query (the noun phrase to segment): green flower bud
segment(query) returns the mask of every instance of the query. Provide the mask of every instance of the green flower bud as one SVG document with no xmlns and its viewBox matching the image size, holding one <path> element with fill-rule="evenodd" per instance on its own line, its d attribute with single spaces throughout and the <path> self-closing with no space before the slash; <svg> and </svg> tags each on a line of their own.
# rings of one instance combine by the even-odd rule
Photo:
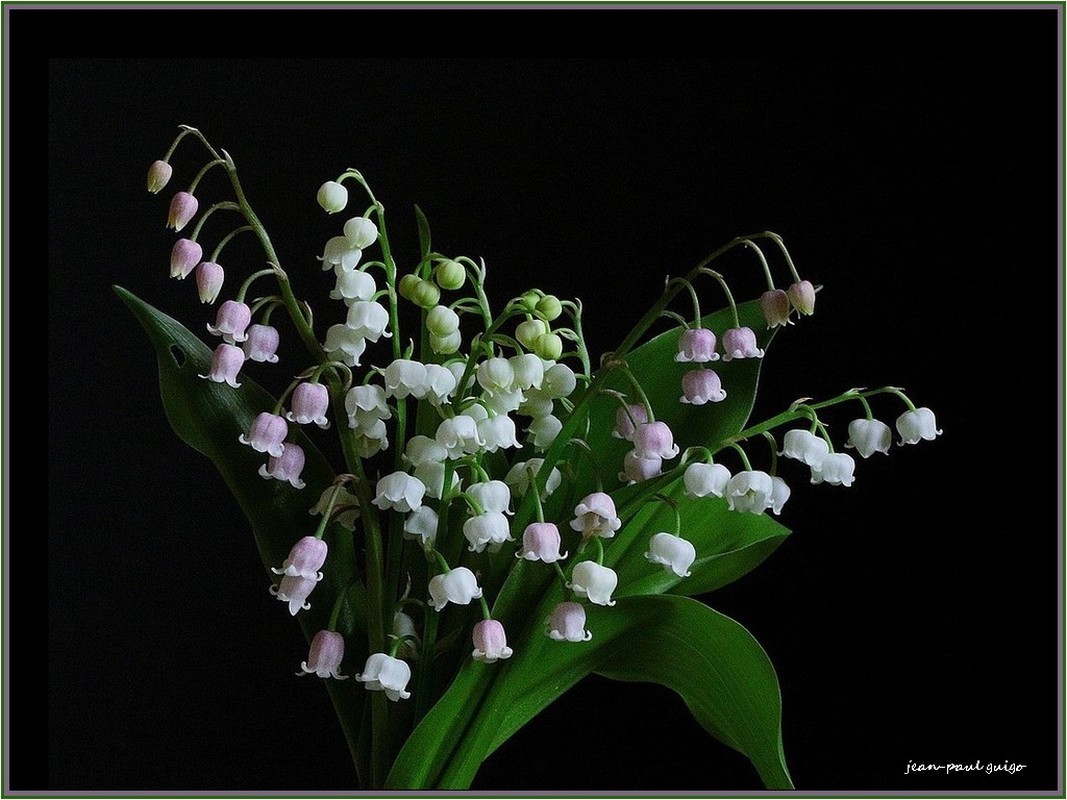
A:
<svg viewBox="0 0 1067 800">
<path fill-rule="evenodd" d="M 521 296 L 520 301 L 523 306 L 528 312 L 533 313 L 536 309 L 538 303 L 543 294 L 535 290 L 529 290 Z"/>
<path fill-rule="evenodd" d="M 459 317 L 456 312 L 446 306 L 438 305 L 429 310 L 426 320 L 426 325 L 429 332 L 432 336 L 445 337 L 457 330 L 459 326 Z"/>
<path fill-rule="evenodd" d="M 561 356 L 563 349 L 563 343 L 561 338 L 557 335 L 553 333 L 545 333 L 538 337 L 534 343 L 533 351 L 537 355 L 546 360 L 556 360 Z"/>
<path fill-rule="evenodd" d="M 516 338 L 523 346 L 529 350 L 533 350 L 537 339 L 541 336 L 549 332 L 549 327 L 542 319 L 529 319 L 519 324 L 516 329 Z"/>
<path fill-rule="evenodd" d="M 439 263 L 435 269 L 434 276 L 438 285 L 443 289 L 450 290 L 456 290 L 462 287 L 466 278 L 466 272 L 463 265 L 454 260 L 448 259 Z"/>
<path fill-rule="evenodd" d="M 414 301 L 414 295 L 422 280 L 413 274 L 407 274 L 402 276 L 399 282 L 398 287 L 399 294 L 404 298 L 410 301 Z"/>
<path fill-rule="evenodd" d="M 430 309 L 437 305 L 440 299 L 440 289 L 432 282 L 420 279 L 418 279 L 418 285 L 413 289 L 411 300 L 413 303 L 421 308 Z"/>
<path fill-rule="evenodd" d="M 546 320 L 551 321 L 556 319 L 562 314 L 562 306 L 559 300 L 553 295 L 544 295 L 536 305 L 536 312 Z"/>
<path fill-rule="evenodd" d="M 434 353 L 445 355 L 449 355 L 457 352 L 462 342 L 462 336 L 458 329 L 447 335 L 440 337 L 430 334 L 429 339 L 430 346 Z"/>
</svg>

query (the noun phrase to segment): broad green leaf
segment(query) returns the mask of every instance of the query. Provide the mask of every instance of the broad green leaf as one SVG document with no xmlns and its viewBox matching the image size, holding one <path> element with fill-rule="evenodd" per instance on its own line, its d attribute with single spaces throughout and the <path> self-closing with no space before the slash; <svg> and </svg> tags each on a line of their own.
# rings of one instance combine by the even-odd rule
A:
<svg viewBox="0 0 1067 800">
<path fill-rule="evenodd" d="M 557 593 L 540 606 L 512 659 L 491 665 L 468 662 L 455 683 L 408 740 L 387 781 L 387 788 L 468 788 L 482 761 L 520 728 L 582 678 L 594 671 L 615 679 L 654 681 L 679 692 L 697 721 L 715 737 L 748 756 L 769 788 L 791 788 L 781 749 L 780 696 L 776 676 L 765 653 L 741 625 L 691 599 L 671 596 L 621 598 L 614 608 L 589 607 L 588 627 L 593 633 L 592 641 L 579 643 L 554 642 L 543 634 L 542 617 L 560 597 Z M 464 705 L 472 687 L 487 676 L 489 688 L 476 705 Z"/>
<path fill-rule="evenodd" d="M 291 436 L 305 451 L 306 461 L 302 475 L 307 487 L 299 491 L 283 481 L 265 480 L 257 473 L 266 458 L 238 441 L 258 413 L 274 408 L 275 399 L 243 373 L 240 377 L 240 389 L 199 378 L 210 371 L 212 351 L 183 325 L 117 285 L 114 289 L 148 334 L 157 356 L 161 397 L 168 420 L 179 437 L 214 463 L 248 519 L 265 569 L 280 565 L 298 538 L 315 532 L 320 517 L 308 514 L 323 490 L 333 482 L 334 474 L 323 455 L 295 424 L 290 426 Z M 311 608 L 296 617 L 308 638 L 325 627 L 339 594 L 348 591 L 336 627 L 348 643 L 357 643 L 364 624 L 364 588 L 354 570 L 355 562 L 352 534 L 338 525 L 331 525 L 324 537 L 330 548 L 323 578 L 310 597 Z M 353 752 L 359 733 L 361 713 L 366 693 L 357 682 L 325 681 Z M 359 647 L 350 647 L 349 660 L 354 664 L 360 655 Z M 279 577 L 268 571 L 263 591 Z M 244 536 L 246 531 L 232 531 L 233 535 Z M 277 612 L 286 613 L 281 602 Z"/>
<path fill-rule="evenodd" d="M 651 339 L 631 352 L 625 359 L 648 397 L 658 420 L 666 422 L 674 433 L 675 441 L 681 448 L 700 445 L 716 449 L 727 439 L 742 430 L 753 407 L 762 359 L 741 359 L 728 362 L 718 361 L 705 365 L 718 372 L 727 395 L 722 402 L 696 406 L 679 402 L 682 376 L 689 370 L 701 366 L 674 361 L 681 328 L 675 327 Z M 619 401 L 612 396 L 602 395 L 592 401 L 589 433 L 586 439 L 597 458 L 606 492 L 621 486 L 618 477 L 625 453 L 632 448 L 632 443 L 612 437 Z M 740 323 L 755 330 L 760 348 L 766 349 L 775 331 L 767 331 L 757 300 L 737 306 Z M 714 331 L 720 339 L 723 331 L 734 326 L 732 312 L 727 308 L 703 317 L 703 326 Z M 608 382 L 608 388 L 634 396 L 633 389 L 623 374 L 614 374 Z"/>
</svg>

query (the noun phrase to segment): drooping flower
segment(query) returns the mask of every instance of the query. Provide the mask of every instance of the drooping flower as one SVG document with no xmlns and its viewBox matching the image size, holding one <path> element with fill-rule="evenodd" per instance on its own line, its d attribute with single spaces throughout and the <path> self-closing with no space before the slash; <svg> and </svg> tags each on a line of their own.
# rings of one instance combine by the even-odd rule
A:
<svg viewBox="0 0 1067 800">
<path fill-rule="evenodd" d="M 402 471 L 396 471 L 380 479 L 376 485 L 376 495 L 372 502 L 381 510 L 394 510 L 404 513 L 416 510 L 421 506 L 426 490 L 425 484 L 417 478 Z"/>
<path fill-rule="evenodd" d="M 166 186 L 170 179 L 173 173 L 173 168 L 168 162 L 161 160 L 156 160 L 150 165 L 147 176 L 147 190 L 152 194 L 156 194 Z"/>
<path fill-rule="evenodd" d="M 714 332 L 709 329 L 703 327 L 686 329 L 679 335 L 678 350 L 674 360 L 681 362 L 705 363 L 719 360 L 720 356 L 715 350 L 717 342 Z"/>
<path fill-rule="evenodd" d="M 236 380 L 245 360 L 245 355 L 242 349 L 224 342 L 218 345 L 213 353 L 211 369 L 207 375 L 199 375 L 199 377 L 220 383 L 226 382 L 231 387 L 238 388 L 242 385 Z"/>
<path fill-rule="evenodd" d="M 583 538 L 598 536 L 604 538 L 613 538 L 616 532 L 621 526 L 621 521 L 617 514 L 614 502 L 609 494 L 602 492 L 595 492 L 588 495 L 577 504 L 574 510 L 575 518 L 569 523 L 572 529 L 582 533 Z"/>
<path fill-rule="evenodd" d="M 826 456 L 818 467 L 812 467 L 811 483 L 816 484 L 824 482 L 835 485 L 851 486 L 854 480 L 853 474 L 855 467 L 855 460 L 846 453 L 831 453 Z"/>
<path fill-rule="evenodd" d="M 513 653 L 513 649 L 507 646 L 506 633 L 502 624 L 493 618 L 478 622 L 474 627 L 472 633 L 472 639 L 474 646 L 472 656 L 475 660 L 487 663 L 493 663 L 498 660 L 509 658 Z"/>
<path fill-rule="evenodd" d="M 392 412 L 386 402 L 386 395 L 383 387 L 373 384 L 360 384 L 352 387 L 347 393 L 345 399 L 345 405 L 349 420 L 349 427 L 358 427 L 361 421 L 366 421 L 388 419 L 392 418 Z"/>
<path fill-rule="evenodd" d="M 414 467 L 411 473 L 426 485 L 426 496 L 435 499 L 440 499 L 444 492 L 445 468 L 443 461 L 427 461 Z M 451 482 L 450 491 L 457 491 L 461 485 L 461 479 L 458 471 L 453 469 L 451 473 Z"/>
<path fill-rule="evenodd" d="M 172 248 L 170 260 L 170 277 L 174 278 L 183 279 L 202 261 L 203 251 L 201 245 L 189 239 L 184 238 L 176 241 Z"/>
<path fill-rule="evenodd" d="M 392 637 L 402 640 L 397 650 L 397 658 L 417 660 L 421 644 L 414 621 L 410 615 L 399 610 L 394 613 L 392 628 Z"/>
<path fill-rule="evenodd" d="M 345 222 L 343 229 L 344 236 L 356 247 L 364 250 L 378 239 L 378 230 L 374 222 L 364 217 L 354 217 Z"/>
<path fill-rule="evenodd" d="M 377 342 L 382 337 L 390 338 L 392 334 L 388 329 L 389 325 L 389 313 L 380 303 L 356 300 L 349 305 L 345 325 L 358 335 L 372 342 Z"/>
<path fill-rule="evenodd" d="M 298 540 L 291 549 L 287 557 L 282 563 L 281 568 L 271 568 L 272 572 L 279 575 L 285 575 L 310 579 L 317 581 L 322 580 L 323 575 L 320 570 L 327 558 L 328 548 L 326 542 L 311 535 L 307 535 Z"/>
<path fill-rule="evenodd" d="M 373 653 L 368 657 L 363 672 L 354 676 L 359 681 L 364 683 L 366 689 L 373 691 L 383 691 L 388 699 L 395 702 L 404 699 L 410 698 L 411 693 L 405 689 L 411 677 L 411 667 L 404 661 L 384 653 Z"/>
<path fill-rule="evenodd" d="M 689 569 L 696 557 L 695 545 L 685 539 L 667 532 L 661 532 L 653 535 L 650 540 L 649 549 L 644 556 L 652 563 L 664 566 L 667 571 L 671 572 L 680 578 L 692 575 Z"/>
<path fill-rule="evenodd" d="M 783 449 L 779 455 L 801 462 L 814 469 L 820 465 L 829 452 L 829 446 L 826 440 L 806 429 L 791 429 L 784 434 L 783 441 Z"/>
<path fill-rule="evenodd" d="M 329 427 L 329 421 L 326 415 L 329 409 L 329 391 L 326 385 L 319 383 L 301 382 L 294 389 L 291 396 L 291 410 L 286 414 L 287 420 L 301 424 L 315 423 L 319 427 L 324 429 Z"/>
<path fill-rule="evenodd" d="M 370 301 L 377 289 L 373 276 L 369 272 L 358 270 L 353 270 L 346 272 L 341 272 L 337 275 L 335 289 L 330 292 L 330 299 L 344 300 L 348 305 L 358 301 Z"/>
<path fill-rule="evenodd" d="M 498 480 L 489 480 L 491 481 L 471 484 L 465 492 L 487 513 L 513 514 L 509 509 L 511 497 L 511 490 L 505 482 Z"/>
<path fill-rule="evenodd" d="M 570 396 L 577 387 L 577 378 L 575 372 L 568 365 L 560 363 L 542 362 L 545 364 L 544 375 L 540 387 L 551 399 L 561 399 Z"/>
<path fill-rule="evenodd" d="M 168 214 L 167 227 L 178 232 L 187 225 L 195 215 L 198 209 L 198 199 L 188 192 L 183 191 L 175 194 L 171 201 Z"/>
<path fill-rule="evenodd" d="M 430 600 L 429 605 L 437 611 L 441 611 L 450 602 L 460 605 L 466 605 L 482 596 L 482 589 L 478 585 L 475 575 L 467 567 L 456 567 L 445 573 L 437 575 L 430 579 L 428 589 Z"/>
<path fill-rule="evenodd" d="M 210 304 L 215 302 L 221 290 L 224 280 L 224 270 L 220 265 L 214 262 L 203 261 L 199 263 L 195 269 L 195 279 L 201 303 Z"/>
<path fill-rule="evenodd" d="M 425 552 L 429 552 L 433 548 L 436 538 L 439 521 L 437 512 L 427 505 L 422 505 L 406 517 L 402 527 L 406 538 L 418 540 Z"/>
<path fill-rule="evenodd" d="M 532 421 L 528 427 L 529 440 L 535 450 L 543 452 L 551 446 L 563 427 L 562 420 L 552 415 L 545 415 Z"/>
<path fill-rule="evenodd" d="M 362 257 L 362 249 L 353 245 L 351 241 L 344 236 L 334 236 L 327 241 L 320 259 L 323 263 L 322 270 L 334 269 L 339 272 L 349 272 L 355 270 Z"/>
<path fill-rule="evenodd" d="M 901 437 L 900 444 L 914 444 L 922 440 L 932 440 L 943 433 L 937 427 L 934 412 L 925 406 L 914 410 L 906 411 L 897 418 L 896 423 L 897 430 Z"/>
<path fill-rule="evenodd" d="M 788 298 L 795 309 L 800 313 L 806 315 L 812 315 L 814 308 L 816 293 L 813 284 L 805 279 L 794 283 L 790 286 L 787 292 Z"/>
<path fill-rule="evenodd" d="M 500 413 L 495 416 L 480 420 L 476 424 L 478 434 L 484 442 L 484 449 L 491 454 L 499 449 L 522 447 L 517 438 L 517 433 L 514 420 L 505 413 Z"/>
<path fill-rule="evenodd" d="M 251 324 L 247 330 L 247 337 L 242 346 L 247 359 L 257 362 L 266 363 L 277 363 L 279 359 L 276 353 L 280 342 L 279 331 L 271 325 Z"/>
<path fill-rule="evenodd" d="M 515 380 L 514 368 L 507 358 L 499 357 L 493 357 L 482 361 L 478 366 L 476 371 L 477 381 L 488 394 L 503 393 L 512 391 Z"/>
<path fill-rule="evenodd" d="M 301 663 L 301 672 L 296 675 L 314 674 L 321 678 L 332 678 L 345 681 L 348 677 L 339 673 L 340 667 L 344 654 L 344 640 L 341 634 L 333 631 L 319 630 L 312 639 L 308 659 Z"/>
<path fill-rule="evenodd" d="M 279 600 L 288 603 L 289 612 L 293 617 L 301 610 L 308 610 L 311 606 L 306 600 L 317 584 L 317 580 L 298 576 L 284 575 L 279 584 L 270 587 L 270 593 Z"/>
<path fill-rule="evenodd" d="M 769 329 L 789 324 L 790 302 L 786 291 L 779 289 L 765 291 L 761 296 L 759 302 L 760 309 Z"/>
<path fill-rule="evenodd" d="M 426 322 L 426 327 L 430 334 L 440 337 L 447 336 L 458 330 L 460 323 L 459 315 L 448 306 L 438 305 L 427 311 Z"/>
<path fill-rule="evenodd" d="M 848 428 L 848 439 L 845 446 L 856 449 L 863 458 L 868 458 L 876 452 L 888 453 L 892 442 L 892 433 L 890 427 L 879 420 L 860 418 L 850 422 Z"/>
<path fill-rule="evenodd" d="M 340 353 L 339 358 L 348 366 L 359 366 L 361 357 L 366 347 L 366 339 L 357 332 L 343 324 L 334 324 L 329 327 L 323 347 L 327 353 Z"/>
<path fill-rule="evenodd" d="M 337 492 L 333 507 L 332 516 L 333 520 L 349 531 L 355 531 L 355 521 L 359 516 L 358 498 L 353 494 L 342 487 Z M 321 494 L 318 501 L 308 512 L 312 515 L 320 515 L 325 513 L 336 487 L 330 484 Z"/>
<path fill-rule="evenodd" d="M 463 533 L 470 544 L 469 551 L 481 553 L 488 546 L 491 553 L 498 549 L 505 541 L 513 541 L 508 520 L 504 514 L 490 512 L 469 517 L 463 524 Z"/>
<path fill-rule="evenodd" d="M 764 472 L 756 470 L 746 470 L 738 473 L 731 478 L 727 484 L 726 495 L 729 510 L 749 513 L 760 514 L 770 507 L 774 486 L 770 475 Z"/>
<path fill-rule="evenodd" d="M 262 477 L 268 479 L 272 478 L 290 483 L 295 489 L 303 489 L 306 485 L 300 476 L 305 464 L 305 453 L 299 445 L 290 442 L 285 445 L 281 456 L 270 456 L 266 465 L 261 465 L 259 473 Z"/>
<path fill-rule="evenodd" d="M 662 475 L 662 463 L 663 459 L 657 456 L 646 458 L 639 457 L 636 450 L 631 450 L 624 455 L 623 469 L 619 474 L 619 480 L 623 480 L 630 484 L 650 479 Z"/>
<path fill-rule="evenodd" d="M 435 441 L 446 449 L 449 458 L 457 458 L 465 454 L 473 454 L 485 447 L 485 440 L 479 435 L 476 420 L 467 414 L 460 414 L 442 421 L 435 432 Z"/>
<path fill-rule="evenodd" d="M 405 448 L 404 459 L 414 466 L 418 466 L 430 462 L 443 462 L 447 457 L 447 452 L 445 448 L 429 437 L 422 435 L 416 435 L 409 439 Z"/>
<path fill-rule="evenodd" d="M 612 569 L 598 564 L 594 561 L 587 560 L 579 563 L 573 568 L 572 579 L 567 585 L 578 597 L 585 598 L 596 605 L 612 606 L 617 602 L 610 598 L 618 583 L 618 576 Z"/>
<path fill-rule="evenodd" d="M 586 617 L 585 609 L 581 604 L 567 601 L 557 604 L 548 618 L 546 632 L 549 637 L 556 641 L 583 642 L 592 639 L 592 634 L 585 629 Z"/>
<path fill-rule="evenodd" d="M 260 412 L 253 421 L 248 434 L 239 435 L 239 442 L 249 445 L 258 452 L 265 452 L 272 456 L 280 456 L 284 449 L 284 441 L 288 433 L 288 425 L 283 417 L 269 412 Z"/>
<path fill-rule="evenodd" d="M 722 338 L 723 350 L 723 361 L 730 361 L 734 359 L 753 358 L 761 358 L 764 354 L 764 350 L 758 348 L 756 336 L 753 330 L 747 326 L 725 330 Z"/>
<path fill-rule="evenodd" d="M 791 489 L 782 478 L 776 476 L 772 476 L 772 490 L 770 500 L 769 510 L 776 515 L 780 515 L 781 511 L 789 497 L 791 493 Z"/>
<path fill-rule="evenodd" d="M 558 528 L 555 524 L 544 522 L 535 522 L 528 525 L 524 531 L 522 547 L 516 553 L 516 557 L 520 557 L 530 561 L 541 561 L 547 564 L 551 564 L 566 558 L 568 554 L 560 552 L 561 538 Z"/>
<path fill-rule="evenodd" d="M 634 453 L 637 458 L 644 459 L 658 458 L 663 459 L 671 459 L 678 455 L 679 447 L 674 442 L 672 432 L 665 422 L 657 421 L 655 422 L 648 422 L 638 425 L 633 435 Z"/>
<path fill-rule="evenodd" d="M 682 380 L 683 393 L 679 401 L 686 404 L 701 405 L 711 402 L 720 402 L 726 398 L 727 394 L 722 388 L 720 378 L 714 370 L 708 369 L 695 369 L 684 373 Z"/>
<path fill-rule="evenodd" d="M 514 495 L 521 497 L 525 495 L 530 485 L 530 471 L 537 477 L 544 462 L 543 458 L 532 458 L 526 461 L 518 462 L 511 467 L 506 475 L 504 480 L 511 488 Z M 545 487 L 541 494 L 541 501 L 545 500 L 560 486 L 563 476 L 557 468 L 553 466 L 546 480 Z"/>
<path fill-rule="evenodd" d="M 337 213 L 346 207 L 348 199 L 348 191 L 341 183 L 334 181 L 327 181 L 322 184 L 317 193 L 316 198 L 320 206 L 329 214 Z"/>
<path fill-rule="evenodd" d="M 420 362 L 408 359 L 396 359 L 387 366 L 384 371 L 385 391 L 387 396 L 402 399 L 410 395 L 420 399 L 424 397 L 426 392 L 427 376 L 426 365 Z"/>
<path fill-rule="evenodd" d="M 234 344 L 245 341 L 247 337 L 246 330 L 251 320 L 251 309 L 244 303 L 231 300 L 227 300 L 217 310 L 216 325 L 207 324 L 208 331 L 214 335 L 221 336 L 226 341 Z"/>
<path fill-rule="evenodd" d="M 620 406 L 616 413 L 616 424 L 612 433 L 613 437 L 631 441 L 637 426 L 648 422 L 648 416 L 646 408 L 640 404 L 629 404 L 625 407 Z"/>
<path fill-rule="evenodd" d="M 697 462 L 688 465 L 683 475 L 683 481 L 687 496 L 699 498 L 710 496 L 720 498 L 724 497 L 731 474 L 727 468 L 720 464 L 712 464 Z"/>
</svg>

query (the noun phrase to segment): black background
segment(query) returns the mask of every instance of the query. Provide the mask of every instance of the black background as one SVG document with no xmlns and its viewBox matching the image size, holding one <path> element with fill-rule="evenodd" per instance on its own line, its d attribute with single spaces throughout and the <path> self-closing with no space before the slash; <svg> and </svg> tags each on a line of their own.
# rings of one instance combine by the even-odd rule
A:
<svg viewBox="0 0 1067 800">
<path fill-rule="evenodd" d="M 1061 787 L 1058 652 L 1058 277 L 1057 11 L 906 9 L 887 11 L 556 11 L 84 12 L 9 10 L 11 285 L 15 370 L 36 360 L 18 333 L 41 330 L 39 303 L 20 288 L 41 259 L 41 143 L 48 141 L 48 538 L 33 525 L 8 529 L 10 784 L 13 788 L 315 790 L 355 785 L 344 742 L 321 685 L 291 677 L 307 646 L 283 608 L 270 597 L 246 524 L 210 464 L 170 433 L 157 396 L 154 359 L 142 333 L 108 288 L 118 282 L 196 329 L 210 318 L 189 286 L 168 279 L 167 197 L 144 193 L 145 167 L 166 150 L 179 123 L 195 125 L 230 154 L 302 297 L 330 288 L 313 258 L 341 223 L 314 205 L 316 187 L 348 166 L 360 167 L 390 211 L 391 235 L 402 264 L 417 251 L 411 204 L 426 211 L 438 249 L 486 258 L 495 303 L 533 284 L 586 303 L 591 351 L 607 351 L 657 294 L 665 273 L 678 274 L 734 235 L 768 228 L 783 234 L 803 275 L 824 286 L 815 316 L 779 335 L 766 359 L 756 419 L 776 412 L 797 396 L 828 397 L 850 386 L 900 385 L 937 412 L 943 438 L 859 463 L 854 487 L 807 486 L 799 469 L 782 519 L 795 534 L 758 570 L 704 600 L 744 624 L 767 649 L 782 682 L 785 751 L 798 789 L 1025 791 Z M 703 734 L 669 690 L 588 679 L 539 717 L 485 763 L 474 789 L 759 789 L 748 762 Z M 1020 761 L 1028 767 L 1014 776 L 903 775 L 906 762 Z M 757 266 L 740 256 L 721 262 L 740 297 L 761 290 Z M 16 401 L 8 432 L 34 446 L 36 408 Z M 179 186 L 201 165 L 190 141 L 174 157 Z M 21 469 L 13 477 L 12 511 L 35 485 Z M 827 416 L 839 436 L 856 408 Z M 901 408 L 886 399 L 874 411 L 890 422 Z M 48 713 L 47 741 L 27 723 Z M 48 96 L 47 132 L 35 109 Z"/>
</svg>

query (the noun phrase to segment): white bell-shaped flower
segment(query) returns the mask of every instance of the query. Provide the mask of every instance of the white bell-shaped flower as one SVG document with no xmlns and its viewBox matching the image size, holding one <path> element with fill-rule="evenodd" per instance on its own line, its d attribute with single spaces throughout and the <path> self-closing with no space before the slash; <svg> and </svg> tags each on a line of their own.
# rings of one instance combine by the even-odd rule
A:
<svg viewBox="0 0 1067 800">
<path fill-rule="evenodd" d="M 417 435 L 409 439 L 405 448 L 404 459 L 415 467 L 430 462 L 443 462 L 448 456 L 445 447 L 429 437 L 422 435 Z"/>
<path fill-rule="evenodd" d="M 545 373 L 543 362 L 539 357 L 531 353 L 514 355 L 507 360 L 513 369 L 514 378 L 513 387 L 522 390 L 527 390 L 533 388 L 537 389 L 541 388 Z"/>
<path fill-rule="evenodd" d="M 491 394 L 513 391 L 515 379 L 514 368 L 507 358 L 499 357 L 492 357 L 481 362 L 478 366 L 476 371 L 477 381 L 487 393 Z"/>
<path fill-rule="evenodd" d="M 417 478 L 401 471 L 396 471 L 380 479 L 376 485 L 376 495 L 372 502 L 381 510 L 394 510 L 404 513 L 416 510 L 421 506 L 426 490 L 425 484 Z"/>
<path fill-rule="evenodd" d="M 517 433 L 514 421 L 505 413 L 477 421 L 477 432 L 484 442 L 484 449 L 488 452 L 495 452 L 499 449 L 522 447 L 517 438 Z"/>
<path fill-rule="evenodd" d="M 680 578 L 692 575 L 689 569 L 696 557 L 695 545 L 685 539 L 667 532 L 660 532 L 652 536 L 645 557 L 652 563 L 664 566 L 667 571 L 671 572 Z"/>
<path fill-rule="evenodd" d="M 425 504 L 406 516 L 403 526 L 405 538 L 418 540 L 424 551 L 428 552 L 433 549 L 436 538 L 439 520 L 437 512 Z"/>
<path fill-rule="evenodd" d="M 557 437 L 563 427 L 563 422 L 553 415 L 546 415 L 533 420 L 528 427 L 529 440 L 535 450 L 544 451 L 550 447 Z"/>
<path fill-rule="evenodd" d="M 577 385 L 577 379 L 575 373 L 567 364 L 554 363 L 545 368 L 544 378 L 541 387 L 552 399 L 560 399 L 571 396 Z"/>
<path fill-rule="evenodd" d="M 572 572 L 572 579 L 567 585 L 578 597 L 585 598 L 596 605 L 613 606 L 616 601 L 612 600 L 611 596 L 618 584 L 618 576 L 612 569 L 587 560 L 576 564 Z"/>
<path fill-rule="evenodd" d="M 546 393 L 542 390 L 534 389 L 530 389 L 523 392 L 523 401 L 516 410 L 522 415 L 537 418 L 552 414 L 553 410 L 553 399 Z"/>
<path fill-rule="evenodd" d="M 780 515 L 781 511 L 791 494 L 791 489 L 782 478 L 776 476 L 772 476 L 772 490 L 769 508 L 775 515 Z"/>
<path fill-rule="evenodd" d="M 332 354 L 348 366 L 360 366 L 359 360 L 366 348 L 366 339 L 356 331 L 343 324 L 334 324 L 328 329 L 323 348 L 326 352 Z"/>
<path fill-rule="evenodd" d="M 846 453 L 830 453 L 824 458 L 819 467 L 812 469 L 811 483 L 816 484 L 825 482 L 834 485 L 851 486 L 854 479 L 853 474 L 855 467 L 855 460 Z"/>
<path fill-rule="evenodd" d="M 451 371 L 439 364 L 426 364 L 425 398 L 433 405 L 439 405 L 447 401 L 456 388 L 456 379 Z"/>
<path fill-rule="evenodd" d="M 552 611 L 547 621 L 546 632 L 549 637 L 556 641 L 580 642 L 589 641 L 593 635 L 585 629 L 586 619 L 586 613 L 584 607 L 577 602 L 560 602 Z"/>
<path fill-rule="evenodd" d="M 421 400 L 425 395 L 427 390 L 427 374 L 426 365 L 420 362 L 407 359 L 396 359 L 386 367 L 384 371 L 385 389 L 387 396 L 402 399 L 411 395 Z"/>
<path fill-rule="evenodd" d="M 783 449 L 779 455 L 802 462 L 813 469 L 817 468 L 830 450 L 826 440 L 806 429 L 793 429 L 786 432 L 783 438 Z"/>
<path fill-rule="evenodd" d="M 478 433 L 477 424 L 474 418 L 466 414 L 461 414 L 441 421 L 435 434 L 435 441 L 446 449 L 449 458 L 457 458 L 465 454 L 472 454 L 476 453 L 485 446 L 485 442 Z"/>
<path fill-rule="evenodd" d="M 359 335 L 375 343 L 383 336 L 389 338 L 392 334 L 388 331 L 389 321 L 389 313 L 381 304 L 368 301 L 355 301 L 349 306 L 345 325 Z"/>
<path fill-rule="evenodd" d="M 386 394 L 383 387 L 375 384 L 363 384 L 354 386 L 345 395 L 345 406 L 349 419 L 349 427 L 357 427 L 359 415 L 366 419 L 388 419 L 392 418 L 392 413 L 386 401 Z"/>
<path fill-rule="evenodd" d="M 529 471 L 533 471 L 534 476 L 538 475 L 544 461 L 540 458 L 533 458 L 526 461 L 518 462 L 511 467 L 505 477 L 505 482 L 511 487 L 513 495 L 521 497 L 525 495 L 530 485 Z M 561 484 L 562 476 L 559 470 L 553 467 L 546 481 L 545 487 L 541 497 L 542 501 L 548 498 Z"/>
<path fill-rule="evenodd" d="M 493 480 L 486 482 L 471 484 L 465 492 L 472 499 L 482 508 L 484 512 L 493 513 L 511 514 L 509 507 L 511 499 L 511 490 L 505 482 L 498 480 Z"/>
<path fill-rule="evenodd" d="M 323 270 L 335 269 L 345 272 L 350 272 L 356 269 L 362 257 L 362 249 L 356 246 L 344 236 L 337 236 L 329 239 L 325 245 L 323 254 L 320 258 Z"/>
<path fill-rule="evenodd" d="M 848 427 L 848 437 L 845 446 L 851 448 L 855 448 L 863 458 L 868 458 L 876 452 L 888 453 L 892 443 L 892 433 L 890 427 L 879 420 L 862 418 L 851 421 Z"/>
<path fill-rule="evenodd" d="M 362 216 L 349 219 L 343 226 L 343 234 L 353 247 L 365 249 L 378 240 L 378 230 L 374 222 Z"/>
<path fill-rule="evenodd" d="M 525 398 L 524 392 L 521 389 L 515 388 L 509 391 L 503 391 L 492 393 L 486 392 L 481 399 L 482 403 L 497 414 L 508 414 L 517 411 L 523 403 Z"/>
<path fill-rule="evenodd" d="M 696 462 L 688 466 L 683 474 L 686 496 L 699 498 L 711 496 L 721 498 L 725 495 L 727 484 L 731 477 L 729 470 L 721 464 L 711 464 Z"/>
<path fill-rule="evenodd" d="M 481 553 L 488 545 L 490 552 L 494 552 L 505 542 L 514 540 L 510 533 L 510 527 L 507 517 L 501 513 L 485 513 L 467 518 L 463 526 L 463 534 L 470 544 L 469 551 Z"/>
<path fill-rule="evenodd" d="M 426 496 L 433 499 L 442 499 L 445 473 L 445 466 L 443 461 L 427 461 L 413 468 L 412 474 L 424 483 L 426 487 Z M 462 481 L 457 471 L 452 470 L 451 487 L 453 491 L 458 490 Z"/>
<path fill-rule="evenodd" d="M 363 672 L 354 677 L 364 684 L 366 689 L 373 691 L 383 691 L 389 700 L 396 701 L 409 698 L 412 694 L 405 689 L 411 677 L 411 667 L 403 660 L 390 656 L 384 653 L 374 653 L 368 657 Z"/>
<path fill-rule="evenodd" d="M 937 427 L 934 412 L 926 406 L 905 412 L 896 419 L 896 428 L 901 437 L 900 445 L 914 444 L 922 440 L 932 440 L 943 433 Z"/>
<path fill-rule="evenodd" d="M 354 270 L 350 271 L 341 271 L 337 276 L 335 289 L 330 292 L 330 299 L 343 300 L 346 304 L 350 305 L 358 301 L 369 301 L 374 295 L 377 290 L 376 282 L 371 274 L 365 271 Z"/>
<path fill-rule="evenodd" d="M 316 578 L 288 575 L 283 575 L 279 583 L 270 587 L 270 593 L 279 600 L 288 604 L 289 613 L 294 616 L 301 610 L 308 610 L 311 606 L 306 600 L 318 582 Z"/>
<path fill-rule="evenodd" d="M 756 470 L 745 470 L 734 475 L 727 484 L 726 497 L 730 510 L 757 514 L 763 513 L 771 504 L 771 499 L 774 487 L 770 475 L 764 472 Z"/>
<path fill-rule="evenodd" d="M 450 602 L 459 605 L 466 605 L 482 596 L 482 589 L 478 586 L 476 576 L 467 567 L 457 567 L 446 572 L 435 576 L 429 581 L 428 592 L 430 596 L 429 605 L 437 611 L 441 611 Z"/>
</svg>

